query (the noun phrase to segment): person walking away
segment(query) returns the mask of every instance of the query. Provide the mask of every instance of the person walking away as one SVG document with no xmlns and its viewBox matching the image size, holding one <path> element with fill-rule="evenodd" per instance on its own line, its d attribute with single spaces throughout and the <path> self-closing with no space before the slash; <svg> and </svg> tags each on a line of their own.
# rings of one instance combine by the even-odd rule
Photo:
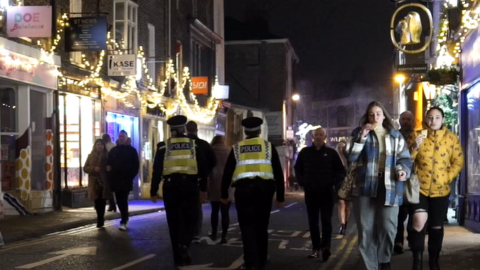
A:
<svg viewBox="0 0 480 270">
<path fill-rule="evenodd" d="M 358 242 L 359 250 L 367 270 L 391 270 L 390 262 L 397 228 L 399 205 L 403 204 L 403 182 L 409 177 L 412 164 L 407 144 L 400 132 L 396 130 L 390 116 L 380 102 L 374 101 L 368 105 L 364 114 L 360 120 L 360 126 L 352 131 L 351 149 L 348 159 L 350 166 L 355 166 L 355 177 L 352 192 L 352 198 L 353 210 L 358 232 Z"/>
<path fill-rule="evenodd" d="M 84 172 L 88 174 L 88 180 L 89 198 L 94 201 L 96 213 L 97 213 L 97 228 L 102 228 L 104 225 L 104 218 L 106 206 L 106 200 L 111 198 L 112 194 L 109 182 L 107 180 L 107 169 L 108 153 L 105 145 L 102 139 L 97 139 L 91 152 L 88 156 L 83 168 Z"/>
<path fill-rule="evenodd" d="M 310 234 L 312 242 L 312 252 L 307 258 L 318 258 L 321 252 L 323 261 L 327 261 L 331 254 L 332 219 L 334 204 L 334 187 L 345 178 L 346 171 L 340 158 L 335 149 L 326 146 L 325 142 L 327 137 L 326 132 L 323 128 L 319 128 L 313 131 L 313 145 L 303 148 L 300 152 L 294 167 L 296 175 L 299 180 L 300 185 L 304 187 L 305 200 L 308 216 Z M 321 217 L 322 231 L 322 239 L 320 239 L 319 218 L 319 213 Z"/>
<path fill-rule="evenodd" d="M 464 158 L 462 148 L 458 137 L 448 130 L 444 123 L 445 119 L 443 110 L 438 107 L 431 107 L 427 112 L 422 132 L 416 134 L 412 143 L 411 154 L 415 164 L 420 185 L 420 200 L 419 204 L 410 205 L 410 215 L 412 218 L 412 225 L 409 232 L 410 243 L 413 256 L 413 262 L 412 269 L 417 270 L 422 270 L 423 253 L 425 242 L 425 231 L 428 230 L 428 240 L 429 268 L 432 270 L 440 270 L 439 257 L 442 246 L 444 234 L 443 221 L 448 209 L 450 189 L 450 184 L 460 172 L 464 165 Z"/>
<path fill-rule="evenodd" d="M 102 135 L 102 141 L 104 142 L 107 152 L 109 152 L 112 148 L 116 146 L 116 144 L 112 142 L 112 140 L 109 134 L 105 133 L 103 134 Z M 115 199 L 113 193 L 112 194 L 112 195 L 108 201 L 109 201 L 109 206 L 108 211 L 111 212 L 116 212 L 116 206 Z"/>
<path fill-rule="evenodd" d="M 397 225 L 397 233 L 395 239 L 394 252 L 401 255 L 404 251 L 403 244 L 404 246 L 404 236 L 405 228 L 404 223 L 408 216 L 408 206 L 405 200 L 404 203 L 399 206 L 399 211 Z M 409 142 L 412 141 L 410 138 L 414 133 L 415 118 L 412 112 L 409 111 L 401 112 L 399 121 L 400 127 L 399 131 L 407 142 L 407 146 L 410 148 L 411 146 Z M 408 223 L 406 224 L 410 224 L 410 217 Z M 408 235 L 407 240 L 408 242 Z"/>
<path fill-rule="evenodd" d="M 347 225 L 350 215 L 350 199 L 344 199 L 338 198 L 338 214 L 340 226 L 339 230 L 339 234 L 341 235 L 345 235 L 347 227 Z M 337 145 L 336 149 L 339 156 L 345 169 L 346 170 L 348 166 L 346 148 L 347 150 L 347 144 L 345 140 L 341 140 Z M 343 181 L 339 181 L 337 187 L 337 191 Z"/>
<path fill-rule="evenodd" d="M 107 168 L 108 174 L 107 174 L 112 190 L 114 191 L 121 217 L 120 225 L 119 229 L 123 231 L 127 231 L 127 224 L 129 219 L 128 198 L 129 194 L 133 189 L 133 182 L 139 170 L 139 157 L 135 148 L 128 143 L 128 135 L 125 130 L 120 131 L 117 145 L 110 150 L 108 157 Z"/>
<path fill-rule="evenodd" d="M 276 191 L 277 207 L 283 206 L 285 190 L 284 183 L 284 177 L 278 153 L 271 143 L 260 138 L 262 119 L 257 117 L 249 117 L 241 121 L 246 139 L 234 145 L 228 157 L 222 180 L 222 189 L 221 198 L 223 203 L 228 203 L 230 186 L 235 188 L 234 196 L 243 244 L 244 262 L 240 269 L 252 270 L 263 269 L 268 260 L 268 227 L 273 198 Z"/>
<path fill-rule="evenodd" d="M 191 264 L 191 257 L 189 253 L 190 246 L 193 238 L 194 229 L 197 223 L 198 209 L 198 204 L 200 200 L 204 200 L 204 198 L 200 198 L 200 193 L 206 194 L 207 162 L 193 139 L 188 138 L 185 134 L 186 117 L 182 115 L 176 115 L 167 120 L 167 124 L 170 126 L 171 136 L 168 140 L 159 143 L 154 161 L 150 194 L 152 202 L 157 202 L 160 182 L 164 179 L 163 190 L 163 196 L 173 253 L 174 262 L 176 266 L 182 266 Z"/>
<path fill-rule="evenodd" d="M 208 142 L 199 138 L 197 134 L 198 134 L 198 128 L 197 123 L 193 121 L 189 121 L 186 125 L 187 137 L 194 140 L 196 145 L 198 146 L 198 150 L 203 154 L 206 160 L 207 164 L 207 174 L 208 176 L 216 165 L 216 156 Z M 198 202 L 198 211 L 199 211 L 198 215 L 197 226 L 195 227 L 193 241 L 195 243 L 200 243 L 200 236 L 202 228 L 203 218 L 203 211 L 202 207 L 204 202 L 203 200 Z M 205 194 L 201 194 L 201 198 L 206 198 Z M 207 181 L 207 179 L 203 179 L 202 181 Z"/>
<path fill-rule="evenodd" d="M 229 192 L 228 203 L 221 203 L 221 185 L 225 166 L 230 150 L 225 143 L 225 137 L 218 135 L 212 139 L 211 145 L 212 149 L 215 154 L 217 162 L 216 166 L 213 169 L 208 179 L 207 197 L 211 204 L 211 223 L 212 229 L 210 237 L 215 242 L 217 238 L 217 232 L 219 217 L 219 211 L 221 214 L 221 218 L 222 234 L 220 243 L 223 244 L 227 243 L 226 237 L 229 226 L 229 210 L 233 199 L 232 192 L 233 188 L 230 188 Z"/>
</svg>

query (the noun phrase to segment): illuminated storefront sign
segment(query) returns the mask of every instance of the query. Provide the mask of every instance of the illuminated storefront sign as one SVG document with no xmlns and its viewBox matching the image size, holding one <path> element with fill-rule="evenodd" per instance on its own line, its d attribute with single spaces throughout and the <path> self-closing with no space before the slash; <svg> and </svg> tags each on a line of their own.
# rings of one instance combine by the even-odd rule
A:
<svg viewBox="0 0 480 270">
<path fill-rule="evenodd" d="M 52 37 L 52 6 L 10 6 L 7 10 L 6 32 L 9 37 L 17 37 L 40 38 Z"/>
<path fill-rule="evenodd" d="M 392 16 L 390 26 L 390 34 L 393 45 L 399 50 L 408 54 L 414 54 L 422 52 L 426 50 L 430 44 L 433 38 L 433 22 L 432 15 L 429 9 L 423 5 L 418 3 L 411 3 L 400 6 Z M 421 43 L 422 27 L 421 17 L 419 11 L 427 16 L 429 23 L 429 32 L 428 39 L 421 48 L 408 50 L 404 46 L 420 44 Z M 398 14 L 407 8 L 412 8 L 405 17 L 397 21 Z M 400 41 L 398 41 L 395 35 L 396 32 L 400 33 Z"/>
</svg>

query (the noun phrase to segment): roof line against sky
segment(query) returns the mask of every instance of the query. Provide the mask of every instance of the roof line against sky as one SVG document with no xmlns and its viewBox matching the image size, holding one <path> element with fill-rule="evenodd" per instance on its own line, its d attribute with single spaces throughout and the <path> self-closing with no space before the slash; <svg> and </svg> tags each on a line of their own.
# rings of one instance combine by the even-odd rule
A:
<svg viewBox="0 0 480 270">
<path fill-rule="evenodd" d="M 296 62 L 297 63 L 299 63 L 299 58 L 294 49 L 289 39 L 288 38 L 285 38 L 281 39 L 266 39 L 246 40 L 235 40 L 225 41 L 225 46 L 230 45 L 242 45 L 253 44 L 272 43 L 284 43 L 289 51 L 291 51 Z"/>
</svg>

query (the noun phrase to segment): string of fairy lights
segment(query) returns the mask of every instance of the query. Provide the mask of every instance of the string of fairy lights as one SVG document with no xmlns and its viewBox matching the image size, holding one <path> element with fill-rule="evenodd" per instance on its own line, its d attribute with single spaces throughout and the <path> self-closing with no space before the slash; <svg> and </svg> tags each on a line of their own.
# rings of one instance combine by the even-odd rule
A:
<svg viewBox="0 0 480 270">
<path fill-rule="evenodd" d="M 464 9 L 461 12 L 462 19 L 461 20 L 460 30 L 456 34 L 454 38 L 455 44 L 453 51 L 455 57 L 458 58 L 460 53 L 462 44 L 470 31 L 477 28 L 480 21 L 480 5 L 474 5 L 476 0 L 461 0 L 461 4 Z M 438 36 L 437 52 L 440 51 L 441 47 L 446 44 L 449 38 L 448 36 L 449 32 L 448 9 L 453 7 L 449 1 L 445 1 L 443 9 L 440 15 L 440 24 Z"/>
<path fill-rule="evenodd" d="M 205 107 L 201 107 L 198 102 L 195 95 L 191 94 L 190 99 L 192 103 L 189 103 L 183 92 L 187 84 L 189 85 L 189 92 L 192 93 L 192 86 L 190 73 L 188 67 L 184 68 L 181 78 L 181 82 L 171 58 L 166 65 L 165 78 L 160 84 L 160 87 L 157 87 L 151 76 L 148 68 L 144 50 L 140 45 L 137 55 L 137 58 L 141 65 L 142 69 L 142 74 L 141 78 L 146 78 L 148 91 L 139 91 L 136 76 L 127 76 L 120 88 L 126 90 L 122 92 L 113 90 L 109 87 L 102 87 L 101 90 L 104 96 L 111 96 L 122 101 L 127 107 L 136 108 L 127 98 L 132 95 L 136 96 L 140 102 L 141 106 L 152 108 L 158 107 L 165 112 L 167 116 L 173 115 L 180 109 L 189 118 L 204 123 L 208 123 L 215 117 L 219 102 L 215 97 L 214 92 L 209 99 Z M 90 69 L 90 75 L 86 76 L 83 80 L 77 80 L 66 78 L 62 72 L 58 70 L 59 84 L 59 88 L 71 84 L 83 87 L 91 83 L 98 85 L 103 85 L 103 80 L 101 76 L 101 71 L 105 61 L 106 51 L 102 50 L 99 54 L 96 65 L 92 65 L 87 58 L 87 55 L 82 54 L 82 64 L 86 67 Z M 69 26 L 68 22 L 69 18 L 67 14 L 63 14 L 57 21 L 57 32 L 55 37 L 52 42 L 52 46 L 47 50 L 45 45 L 38 41 L 37 44 L 42 51 L 42 57 L 40 61 L 46 63 L 53 64 L 53 55 L 56 50 L 64 32 L 65 27 Z M 123 46 L 118 44 L 111 36 L 110 31 L 107 34 L 107 47 L 111 49 L 113 53 L 119 54 L 123 54 Z M 173 90 L 175 99 L 165 97 L 164 94 L 168 86 L 168 81 L 172 79 L 175 81 Z M 213 87 L 213 91 L 218 84 L 218 80 L 216 79 Z"/>
</svg>

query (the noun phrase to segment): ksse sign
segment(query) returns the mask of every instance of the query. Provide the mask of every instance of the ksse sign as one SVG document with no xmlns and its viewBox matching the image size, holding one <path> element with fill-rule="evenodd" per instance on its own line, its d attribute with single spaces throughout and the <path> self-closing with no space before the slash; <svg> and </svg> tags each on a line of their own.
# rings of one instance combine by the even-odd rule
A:
<svg viewBox="0 0 480 270">
<path fill-rule="evenodd" d="M 136 67 L 137 57 L 134 53 L 129 55 L 109 55 L 108 58 L 108 76 L 135 76 L 136 74 Z"/>
<path fill-rule="evenodd" d="M 52 6 L 11 6 L 7 8 L 7 15 L 6 30 L 8 37 L 42 38 L 51 37 L 52 33 Z"/>
</svg>

